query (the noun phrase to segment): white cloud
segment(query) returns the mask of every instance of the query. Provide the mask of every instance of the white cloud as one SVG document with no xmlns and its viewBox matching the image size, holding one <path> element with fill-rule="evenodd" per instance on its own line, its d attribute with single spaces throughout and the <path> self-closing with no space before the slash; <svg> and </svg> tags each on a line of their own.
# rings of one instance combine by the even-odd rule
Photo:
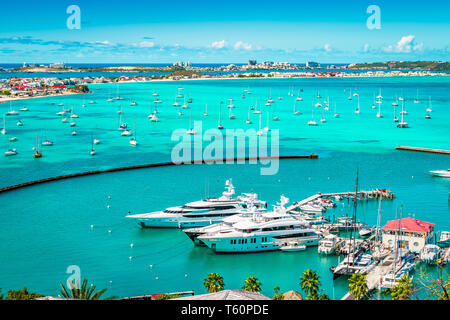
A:
<svg viewBox="0 0 450 320">
<path fill-rule="evenodd" d="M 423 43 L 416 44 L 415 41 L 415 36 L 413 35 L 407 35 L 409 36 L 404 36 L 398 41 L 396 45 L 390 45 L 382 49 L 386 52 L 409 53 L 412 51 L 423 51 Z"/>
<path fill-rule="evenodd" d="M 324 47 L 324 49 L 326 52 L 330 52 L 332 49 L 330 45 L 331 44 L 325 44 Z"/>
<path fill-rule="evenodd" d="M 247 43 L 241 42 L 243 41 L 239 41 L 234 44 L 234 49 L 237 50 L 243 49 L 244 50 L 250 50 L 252 49 L 252 45 L 251 45 Z"/>
<path fill-rule="evenodd" d="M 139 46 L 142 48 L 149 48 L 154 47 L 154 42 L 148 41 L 143 41 L 139 43 Z"/>
<path fill-rule="evenodd" d="M 211 43 L 210 47 L 218 49 L 224 48 L 227 44 L 228 43 L 224 40 L 220 40 L 222 41 L 215 41 Z"/>
</svg>

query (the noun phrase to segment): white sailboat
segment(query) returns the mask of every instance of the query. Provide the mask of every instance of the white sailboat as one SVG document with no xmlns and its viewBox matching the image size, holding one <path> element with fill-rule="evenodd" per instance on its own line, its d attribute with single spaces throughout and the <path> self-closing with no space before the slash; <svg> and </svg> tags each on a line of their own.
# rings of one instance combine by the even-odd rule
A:
<svg viewBox="0 0 450 320">
<path fill-rule="evenodd" d="M 136 131 L 135 121 L 134 120 L 133 129 L 134 134 L 133 136 L 129 141 L 130 145 L 135 146 L 137 146 Z"/>
<path fill-rule="evenodd" d="M 6 119 L 4 114 L 3 119 L 3 127 L 0 133 L 3 135 L 6 135 L 7 134 L 6 125 Z"/>
<path fill-rule="evenodd" d="M 269 113 L 267 110 L 266 114 L 267 114 L 266 122 L 266 126 L 264 127 L 264 131 L 268 132 L 269 130 Z"/>
<path fill-rule="evenodd" d="M 398 128 L 408 128 L 408 123 L 404 121 L 404 113 L 405 115 L 404 108 L 404 100 L 402 100 L 402 104 L 401 119 L 401 123 L 400 121 L 397 125 Z"/>
<path fill-rule="evenodd" d="M 207 108 L 207 103 L 205 106 L 205 113 L 204 111 L 203 115 L 206 116 L 208 115 Z"/>
<path fill-rule="evenodd" d="M 259 136 L 262 136 L 264 134 L 262 129 L 261 128 L 261 112 L 259 115 L 259 128 L 257 132 L 258 137 Z"/>
<path fill-rule="evenodd" d="M 192 121 L 191 117 L 192 111 L 190 110 L 189 124 L 189 128 L 186 132 L 186 134 L 190 135 L 194 135 L 195 134 L 195 130 L 192 127 L 192 123 L 191 119 Z"/>
<path fill-rule="evenodd" d="M 297 99 L 296 101 L 295 99 L 293 109 L 293 114 L 295 115 L 299 115 L 303 114 L 301 112 L 296 110 L 296 103 Z"/>
<path fill-rule="evenodd" d="M 221 106 L 223 103 L 221 100 L 219 107 L 219 112 L 218 125 L 218 129 L 220 130 L 224 129 L 223 125 L 221 123 Z"/>
<path fill-rule="evenodd" d="M 309 126 L 317 126 L 317 123 L 314 119 L 314 104 L 312 107 L 312 118 L 308 123 Z"/>
<path fill-rule="evenodd" d="M 339 115 L 341 114 L 337 113 L 336 106 L 336 101 L 334 101 L 334 116 L 335 118 L 339 118 L 341 116 Z"/>
</svg>

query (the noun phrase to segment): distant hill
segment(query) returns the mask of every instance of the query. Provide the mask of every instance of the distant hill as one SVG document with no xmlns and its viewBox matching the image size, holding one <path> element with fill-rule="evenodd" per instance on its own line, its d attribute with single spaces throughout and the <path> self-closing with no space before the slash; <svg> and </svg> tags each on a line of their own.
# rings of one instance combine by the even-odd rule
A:
<svg viewBox="0 0 450 320">
<path fill-rule="evenodd" d="M 389 61 L 387 62 L 363 63 L 355 63 L 348 66 L 348 68 L 353 69 L 379 69 L 383 70 L 396 69 L 406 69 L 419 70 L 442 71 L 450 71 L 450 63 L 441 61 Z"/>
</svg>

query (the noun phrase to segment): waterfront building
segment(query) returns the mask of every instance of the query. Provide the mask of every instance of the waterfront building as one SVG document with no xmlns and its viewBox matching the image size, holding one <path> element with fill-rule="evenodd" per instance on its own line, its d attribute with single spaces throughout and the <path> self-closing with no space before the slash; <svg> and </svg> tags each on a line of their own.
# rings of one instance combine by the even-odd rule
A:
<svg viewBox="0 0 450 320">
<path fill-rule="evenodd" d="M 387 246 L 394 248 L 396 241 L 397 243 L 397 247 L 409 249 L 411 251 L 418 254 L 425 245 L 431 243 L 434 229 L 434 224 L 409 217 L 406 218 L 389 221 L 386 224 L 382 229 L 382 243 Z"/>
<path fill-rule="evenodd" d="M 306 67 L 314 68 L 316 67 L 320 67 L 320 63 L 311 61 L 306 61 Z"/>
</svg>

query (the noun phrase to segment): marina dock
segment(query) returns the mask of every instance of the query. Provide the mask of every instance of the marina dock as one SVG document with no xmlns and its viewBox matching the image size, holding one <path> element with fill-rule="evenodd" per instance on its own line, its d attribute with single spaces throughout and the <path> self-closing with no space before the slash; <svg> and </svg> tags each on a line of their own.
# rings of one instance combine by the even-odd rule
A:
<svg viewBox="0 0 450 320">
<path fill-rule="evenodd" d="M 414 147 L 406 146 L 398 146 L 400 147 L 396 147 L 396 150 L 410 151 L 423 152 L 428 153 L 443 154 L 450 155 L 450 150 L 435 149 L 429 148 Z"/>
<path fill-rule="evenodd" d="M 300 201 L 294 203 L 290 206 L 286 208 L 286 212 L 290 212 L 308 203 L 316 200 L 320 198 L 330 198 L 338 196 L 341 197 L 354 197 L 355 193 L 354 190 L 349 192 L 325 193 L 318 193 Z M 364 199 L 371 199 L 373 198 L 378 199 L 381 195 L 381 197 L 392 200 L 396 196 L 392 193 L 388 192 L 381 189 L 375 189 L 370 191 L 358 191 L 357 194 L 360 197 Z"/>
</svg>

